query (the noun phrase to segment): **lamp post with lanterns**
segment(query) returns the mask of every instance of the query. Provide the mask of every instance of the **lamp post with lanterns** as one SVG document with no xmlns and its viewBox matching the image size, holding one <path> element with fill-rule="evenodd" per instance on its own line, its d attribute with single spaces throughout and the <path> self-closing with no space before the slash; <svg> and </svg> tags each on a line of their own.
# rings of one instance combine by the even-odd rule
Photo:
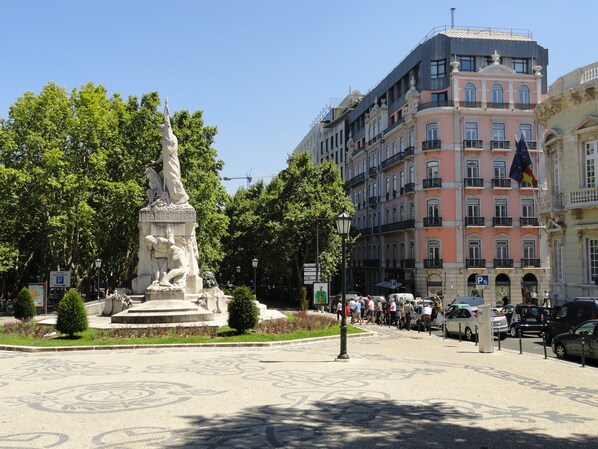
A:
<svg viewBox="0 0 598 449">
<path fill-rule="evenodd" d="M 256 258 L 255 257 L 252 261 L 252 265 L 254 270 L 254 277 L 253 281 L 254 293 L 256 296 L 257 298 L 257 288 L 256 279 L 257 279 L 256 275 L 258 263 L 258 259 Z"/>
<path fill-rule="evenodd" d="M 349 234 L 351 225 L 352 218 L 348 213 L 344 211 L 336 217 L 337 234 L 342 237 L 342 269 L 341 284 L 342 300 L 340 335 L 340 353 L 336 359 L 347 360 L 350 358 L 347 352 L 347 334 L 346 311 L 346 240 Z"/>
<path fill-rule="evenodd" d="M 100 298 L 100 272 L 102 264 L 102 260 L 98 257 L 94 262 L 97 274 L 96 298 L 98 301 Z"/>
</svg>

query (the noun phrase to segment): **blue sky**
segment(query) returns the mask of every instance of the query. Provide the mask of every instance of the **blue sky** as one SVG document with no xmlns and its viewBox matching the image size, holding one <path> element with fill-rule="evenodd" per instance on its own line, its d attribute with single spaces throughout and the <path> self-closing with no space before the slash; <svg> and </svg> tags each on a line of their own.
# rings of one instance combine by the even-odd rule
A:
<svg viewBox="0 0 598 449">
<path fill-rule="evenodd" d="M 455 26 L 529 29 L 539 44 L 549 49 L 548 83 L 576 68 L 597 61 L 595 26 L 598 3 L 594 0 L 491 1 L 429 0 L 422 2 L 390 0 L 221 0 L 0 0 L 0 37 L 3 63 L 0 72 L 0 117 L 7 118 L 9 106 L 27 91 L 38 93 L 45 84 L 52 81 L 70 90 L 90 82 L 103 85 L 112 93 L 119 93 L 124 97 L 156 91 L 163 97 L 168 96 L 171 110 L 203 110 L 205 123 L 219 128 L 214 147 L 225 164 L 222 176 L 234 177 L 275 175 L 285 167 L 287 157 L 307 132 L 312 121 L 325 105 L 337 102 L 353 88 L 366 92 L 385 77 L 433 27 L 450 24 L 450 8 L 455 7 Z M 245 180 L 224 182 L 232 194 Z"/>
</svg>

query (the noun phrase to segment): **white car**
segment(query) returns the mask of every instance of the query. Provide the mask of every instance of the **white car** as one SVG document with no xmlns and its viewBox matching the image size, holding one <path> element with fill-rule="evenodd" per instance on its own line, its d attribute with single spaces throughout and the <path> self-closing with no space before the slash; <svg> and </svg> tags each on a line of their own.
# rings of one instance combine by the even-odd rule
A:
<svg viewBox="0 0 598 449">
<path fill-rule="evenodd" d="M 461 333 L 467 341 L 473 341 L 475 338 L 476 328 L 479 324 L 478 311 L 477 307 L 465 307 L 456 310 L 449 316 L 445 320 L 447 336 L 452 335 L 457 335 L 459 332 L 459 324 L 461 324 Z M 502 341 L 507 337 L 508 327 L 508 323 L 506 317 L 496 309 L 492 309 L 493 317 L 493 330 L 495 334 L 499 333 L 499 337 Z"/>
</svg>

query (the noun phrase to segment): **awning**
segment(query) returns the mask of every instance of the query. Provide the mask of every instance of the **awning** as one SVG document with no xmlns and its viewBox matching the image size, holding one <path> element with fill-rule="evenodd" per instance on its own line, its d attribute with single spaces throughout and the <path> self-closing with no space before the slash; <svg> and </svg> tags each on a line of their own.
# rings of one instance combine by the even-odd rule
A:
<svg viewBox="0 0 598 449">
<path fill-rule="evenodd" d="M 403 284 L 402 283 L 395 280 L 393 281 L 384 281 L 379 283 L 375 285 L 377 287 L 393 289 L 401 286 Z"/>
</svg>

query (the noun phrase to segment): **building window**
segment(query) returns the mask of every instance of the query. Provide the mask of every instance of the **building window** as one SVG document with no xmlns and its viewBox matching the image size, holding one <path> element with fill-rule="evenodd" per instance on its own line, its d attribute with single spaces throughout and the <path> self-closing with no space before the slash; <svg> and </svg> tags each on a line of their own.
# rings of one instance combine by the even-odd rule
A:
<svg viewBox="0 0 598 449">
<path fill-rule="evenodd" d="M 409 258 L 411 259 L 415 259 L 415 246 L 414 241 L 410 241 L 409 244 Z"/>
<path fill-rule="evenodd" d="M 385 179 L 386 185 L 386 190 L 385 192 L 387 196 L 387 200 L 389 198 L 390 194 L 390 177 L 386 177 L 386 181 Z"/>
<path fill-rule="evenodd" d="M 523 246 L 523 251 L 522 258 L 527 259 L 535 259 L 536 257 L 536 242 L 533 240 L 525 240 L 522 242 Z"/>
<path fill-rule="evenodd" d="M 394 223 L 396 222 L 397 212 L 396 207 L 393 207 L 392 212 L 392 222 Z"/>
<path fill-rule="evenodd" d="M 493 175 L 494 179 L 506 179 L 506 161 L 500 160 L 496 160 L 494 161 L 493 162 L 493 171 L 494 171 Z"/>
<path fill-rule="evenodd" d="M 399 207 L 399 219 L 400 221 L 404 221 L 405 219 L 405 209 L 403 204 L 402 203 Z"/>
<path fill-rule="evenodd" d="M 519 127 L 519 135 L 523 134 L 524 137 L 526 141 L 531 141 L 532 139 L 532 133 L 531 124 L 520 124 Z"/>
<path fill-rule="evenodd" d="M 393 191 L 396 192 L 397 188 L 397 178 L 396 174 L 393 174 L 392 179 L 393 187 Z"/>
<path fill-rule="evenodd" d="M 435 179 L 439 178 L 439 162 L 437 161 L 428 161 L 426 164 L 426 178 L 429 179 Z"/>
<path fill-rule="evenodd" d="M 444 78 L 446 73 L 446 61 L 447 60 L 444 59 L 440 60 L 432 60 L 430 64 L 431 69 L 430 76 L 431 74 L 431 79 L 435 79 Z"/>
<path fill-rule="evenodd" d="M 527 218 L 534 218 L 535 216 L 534 200 L 530 199 L 522 199 L 522 217 Z"/>
<path fill-rule="evenodd" d="M 502 199 L 496 199 L 494 200 L 495 210 L 495 217 L 499 218 L 503 218 L 507 217 L 507 201 L 508 200 L 500 198 Z"/>
<path fill-rule="evenodd" d="M 493 123 L 492 128 L 492 140 L 497 141 L 505 141 L 505 124 L 503 123 Z"/>
<path fill-rule="evenodd" d="M 437 93 L 432 93 L 432 102 L 436 104 L 438 106 L 444 106 L 446 105 L 448 100 L 448 96 L 447 92 L 441 92 Z"/>
<path fill-rule="evenodd" d="M 492 87 L 492 103 L 499 104 L 500 104 L 504 103 L 503 98 L 503 89 L 501 85 L 499 84 L 494 84 Z"/>
<path fill-rule="evenodd" d="M 426 140 L 438 140 L 438 124 L 436 123 L 426 124 Z"/>
<path fill-rule="evenodd" d="M 472 104 L 476 102 L 476 88 L 474 84 L 472 83 L 466 83 L 464 87 L 464 101 L 469 104 L 469 103 L 473 103 Z"/>
<path fill-rule="evenodd" d="M 598 159 L 598 141 L 585 142 L 585 184 L 587 188 L 593 188 L 597 186 L 596 181 L 596 171 Z"/>
<path fill-rule="evenodd" d="M 477 240 L 470 240 L 468 243 L 468 258 L 473 259 L 481 259 L 482 257 L 481 246 L 481 241 Z"/>
<path fill-rule="evenodd" d="M 508 241 L 506 240 L 497 240 L 496 243 L 496 258 L 499 259 L 508 259 L 509 257 L 508 245 Z"/>
<path fill-rule="evenodd" d="M 521 74 L 528 74 L 528 63 L 527 59 L 521 59 L 513 58 L 512 61 L 512 67 L 515 72 Z"/>
<path fill-rule="evenodd" d="M 427 244 L 427 249 L 428 259 L 440 260 L 440 254 L 440 242 L 437 240 L 430 240 Z"/>
<path fill-rule="evenodd" d="M 392 154 L 393 156 L 396 155 L 397 151 L 397 149 L 396 140 L 392 142 Z"/>
<path fill-rule="evenodd" d="M 401 189 L 403 189 L 405 185 L 405 174 L 404 170 L 401 170 L 400 173 L 400 185 Z"/>
<path fill-rule="evenodd" d="M 526 85 L 521 85 L 518 90 L 518 96 L 519 102 L 520 104 L 529 105 L 530 103 L 530 94 L 529 89 Z"/>
<path fill-rule="evenodd" d="M 414 167 L 412 164 L 409 168 L 409 181 L 410 183 L 414 183 L 415 182 Z"/>
<path fill-rule="evenodd" d="M 404 151 L 405 147 L 405 141 L 404 136 L 401 136 L 399 140 L 399 151 L 402 152 Z"/>
<path fill-rule="evenodd" d="M 404 260 L 405 258 L 405 246 L 404 242 L 400 242 L 399 247 L 399 254 L 400 260 Z"/>
<path fill-rule="evenodd" d="M 385 159 L 388 159 L 390 156 L 390 147 L 391 146 L 387 145 L 385 147 Z"/>
<path fill-rule="evenodd" d="M 557 281 L 564 281 L 564 246 L 561 240 L 556 240 L 555 243 L 555 264 L 556 268 L 555 272 L 556 276 L 554 279 Z"/>
<path fill-rule="evenodd" d="M 472 56 L 459 56 L 458 58 L 459 66 L 459 70 L 465 72 L 475 72 L 475 58 Z"/>
<path fill-rule="evenodd" d="M 431 199 L 427 201 L 427 217 L 432 218 L 437 218 L 440 216 L 439 209 L 440 208 L 439 201 L 438 199 Z"/>
<path fill-rule="evenodd" d="M 587 239 L 588 268 L 588 283 L 596 283 L 598 280 L 598 239 Z"/>
<path fill-rule="evenodd" d="M 467 216 L 470 217 L 480 217 L 480 202 L 479 198 L 468 198 L 467 201 Z"/>
<path fill-rule="evenodd" d="M 465 139 L 468 140 L 477 140 L 478 138 L 478 126 L 477 122 L 465 122 Z"/>
<path fill-rule="evenodd" d="M 414 130 L 413 128 L 409 130 L 408 139 L 409 146 L 412 147 L 414 146 Z"/>
<path fill-rule="evenodd" d="M 414 204 L 412 201 L 410 204 L 409 202 L 409 219 L 411 219 L 411 220 L 415 219 Z"/>
<path fill-rule="evenodd" d="M 479 178 L 479 162 L 476 160 L 467 160 L 466 162 L 467 178 Z"/>
</svg>

